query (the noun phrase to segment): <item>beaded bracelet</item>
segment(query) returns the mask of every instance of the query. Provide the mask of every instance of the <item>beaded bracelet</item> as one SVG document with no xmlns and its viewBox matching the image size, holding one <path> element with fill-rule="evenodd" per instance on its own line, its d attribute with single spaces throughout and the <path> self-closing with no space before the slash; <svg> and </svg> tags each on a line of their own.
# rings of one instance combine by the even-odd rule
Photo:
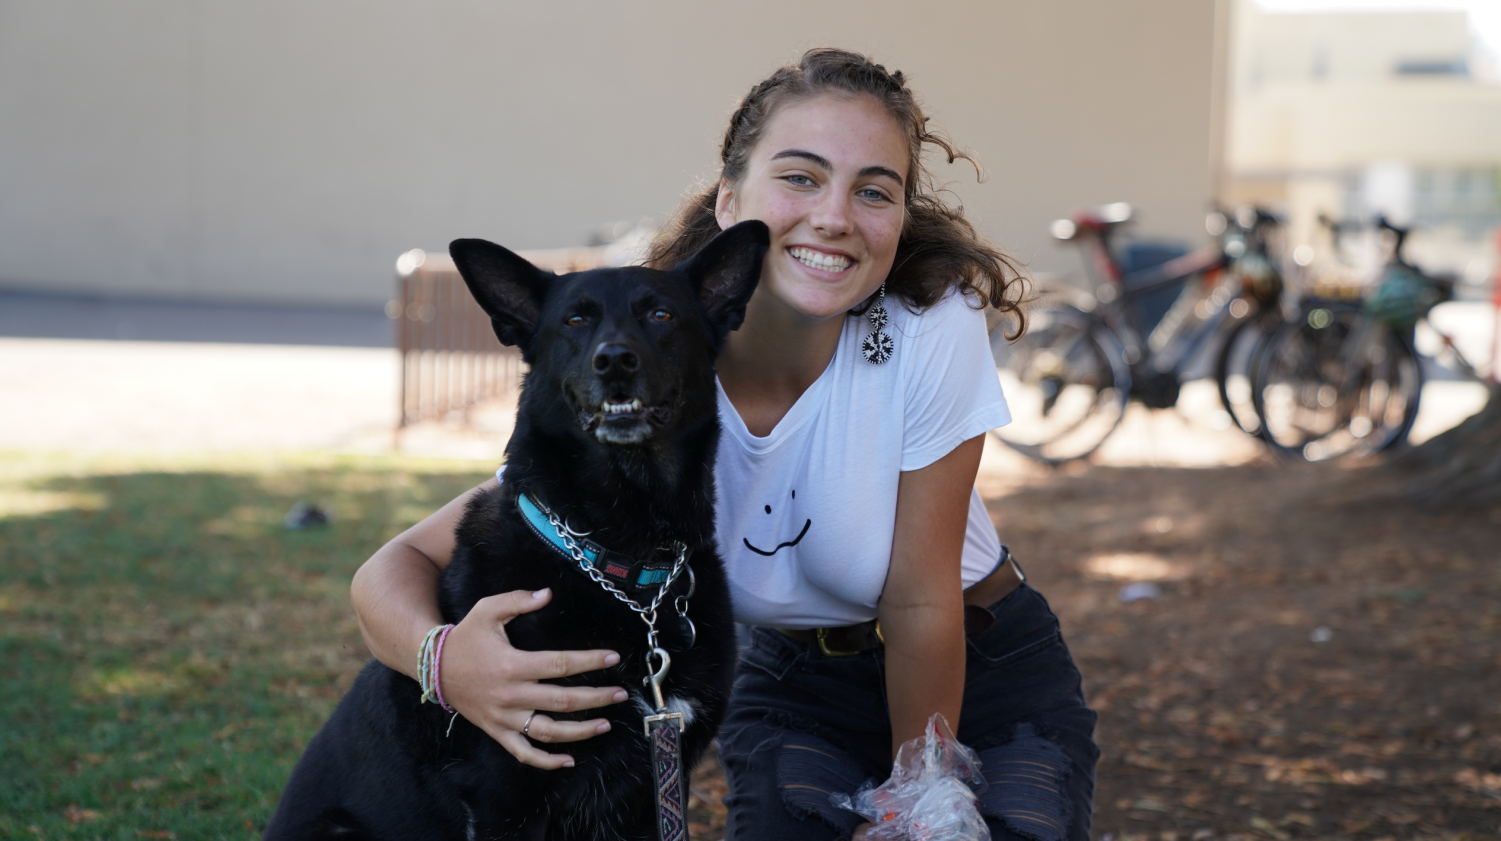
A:
<svg viewBox="0 0 1501 841">
<path fill-rule="evenodd" d="M 451 625 L 439 625 L 431 629 L 425 636 L 420 647 L 418 677 L 422 692 L 421 701 L 438 703 L 446 712 L 450 709 L 443 701 L 438 683 L 438 673 L 442 643 L 448 632 L 455 626 Z"/>
<path fill-rule="evenodd" d="M 452 712 L 451 708 L 446 704 L 441 690 L 440 671 L 443 646 L 447 636 L 455 625 L 445 625 L 438 638 L 434 655 L 432 681 L 434 691 L 437 697 L 437 702 L 445 712 Z"/>
</svg>

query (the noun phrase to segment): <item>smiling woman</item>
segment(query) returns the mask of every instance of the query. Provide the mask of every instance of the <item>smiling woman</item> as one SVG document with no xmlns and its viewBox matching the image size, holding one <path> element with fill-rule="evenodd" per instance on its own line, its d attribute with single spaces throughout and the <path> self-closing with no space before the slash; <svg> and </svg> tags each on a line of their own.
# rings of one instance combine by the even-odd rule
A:
<svg viewBox="0 0 1501 841">
<path fill-rule="evenodd" d="M 1046 841 L 1087 837 L 1093 782 L 1093 713 L 1084 706 L 1078 677 L 1042 597 L 1025 587 L 972 487 L 983 432 L 1010 419 L 989 357 L 981 305 L 1013 313 L 1024 291 L 1011 262 L 977 235 L 958 208 L 943 203 L 921 156 L 928 146 L 954 161 L 965 156 L 933 132 L 902 76 L 853 53 L 821 48 L 773 74 L 742 100 L 724 137 L 720 182 L 689 202 L 651 257 L 654 265 L 670 266 L 724 228 L 751 218 L 768 223 L 772 242 L 742 328 L 729 336 L 718 363 L 722 436 L 716 464 L 717 523 L 739 622 L 754 625 L 720 744 L 729 783 L 729 839 L 827 839 L 862 833 L 858 816 L 831 808 L 827 796 L 889 773 L 891 753 L 938 711 L 955 724 L 959 739 L 981 751 L 991 783 L 979 806 L 996 838 L 1021 834 Z"/>
<path fill-rule="evenodd" d="M 771 240 L 741 325 L 726 335 L 717 361 L 718 441 L 714 467 L 714 522 L 737 621 L 752 627 L 719 741 L 729 786 L 727 839 L 821 841 L 864 835 L 861 816 L 832 807 L 829 796 L 891 773 L 894 752 L 940 713 L 981 757 L 988 782 L 978 806 L 994 838 L 1088 839 L 1096 749 L 1078 675 L 1046 601 L 1026 584 L 973 488 L 985 432 L 1010 420 L 988 347 L 984 307 L 1020 315 L 1026 285 L 1009 259 L 979 236 L 923 165 L 923 150 L 935 150 L 951 163 L 966 156 L 932 130 L 903 75 L 846 50 L 815 49 L 754 87 L 733 114 L 721 148 L 721 178 L 689 201 L 647 260 L 654 269 L 674 268 L 729 227 L 763 221 Z M 434 613 L 436 570 L 447 566 L 460 499 L 413 529 L 431 537 L 420 552 L 390 544 L 368 562 L 355 581 L 355 605 L 372 650 L 392 668 L 409 668 Z M 547 714 L 573 707 L 535 706 L 540 687 L 519 678 L 500 617 L 472 647 L 443 655 L 444 688 L 456 710 L 537 734 L 539 721 L 553 743 L 594 738 L 596 720 L 564 723 Z M 530 744 L 513 752 L 525 763 L 556 770 L 572 758 Z M 637 411 L 613 394 L 601 394 L 602 418 Z M 496 736 L 510 750 L 521 742 L 513 731 Z M 466 694 L 465 685 L 488 687 L 485 695 Z"/>
</svg>

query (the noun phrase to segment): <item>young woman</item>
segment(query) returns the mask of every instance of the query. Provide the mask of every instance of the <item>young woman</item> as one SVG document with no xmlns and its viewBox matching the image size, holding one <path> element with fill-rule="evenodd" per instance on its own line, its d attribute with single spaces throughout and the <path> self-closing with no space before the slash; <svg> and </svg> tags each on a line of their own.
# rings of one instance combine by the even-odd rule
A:
<svg viewBox="0 0 1501 841">
<path fill-rule="evenodd" d="M 995 838 L 1088 839 L 1093 787 L 1094 721 L 1053 614 L 1002 546 L 973 486 L 986 431 L 1010 420 L 989 355 L 982 306 L 1016 313 L 1022 287 L 1011 263 L 976 234 L 959 210 L 941 202 L 921 157 L 928 145 L 954 160 L 964 156 L 933 132 L 902 77 L 855 53 L 819 48 L 755 86 L 734 113 L 723 143 L 721 181 L 689 202 L 649 262 L 673 266 L 725 227 L 753 218 L 769 224 L 772 242 L 743 326 L 728 337 L 718 365 L 723 433 L 716 465 L 718 532 L 740 623 L 752 625 L 719 749 L 729 779 L 729 839 L 834 839 L 859 832 L 859 816 L 834 809 L 827 797 L 889 774 L 895 750 L 941 712 L 964 743 L 979 752 L 988 783 L 978 804 Z M 546 713 L 596 708 L 625 699 L 622 687 L 564 689 L 536 681 L 613 665 L 613 652 L 524 652 L 508 646 L 504 623 L 547 602 L 547 592 L 502 594 L 482 601 L 450 634 L 443 653 L 444 697 L 522 761 L 547 769 L 571 765 L 571 757 L 536 749 L 525 736 L 549 745 L 586 739 L 609 728 L 605 721 L 557 721 Z M 357 572 L 352 595 L 366 640 L 381 662 L 415 677 L 421 639 L 440 620 L 435 592 L 467 494 L 392 540 Z"/>
</svg>

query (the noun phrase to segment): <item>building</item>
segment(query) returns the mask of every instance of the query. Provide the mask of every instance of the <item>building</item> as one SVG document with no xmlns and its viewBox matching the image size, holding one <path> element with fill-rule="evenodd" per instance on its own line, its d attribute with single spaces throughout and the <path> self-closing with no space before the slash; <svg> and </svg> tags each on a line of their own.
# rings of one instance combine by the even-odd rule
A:
<svg viewBox="0 0 1501 841">
<path fill-rule="evenodd" d="M 1080 206 L 1125 200 L 1141 207 L 1143 234 L 1201 242 L 1203 213 L 1214 196 L 1216 10 L 1225 0 L 939 2 L 917 6 L 895 0 L 770 1 L 743 8 L 669 0 L 629 4 L 584 0 L 556 3 L 360 0 L 207 4 L 183 0 L 102 3 L 79 0 L 0 1 L 0 287 L 77 293 L 299 303 L 380 304 L 390 295 L 396 256 L 414 247 L 441 251 L 452 238 L 479 235 L 520 249 L 579 245 L 603 224 L 667 216 L 694 181 L 714 177 L 718 135 L 731 108 L 751 84 L 810 46 L 831 44 L 865 51 L 908 73 L 937 121 L 980 156 L 991 176 L 981 185 L 965 167 L 940 168 L 982 230 L 1040 271 L 1075 271 L 1078 257 L 1047 239 L 1047 222 Z"/>
<path fill-rule="evenodd" d="M 1415 229 L 1408 255 L 1429 270 L 1454 272 L 1475 285 L 1487 281 L 1495 271 L 1494 230 L 1501 225 L 1501 85 L 1493 57 L 1477 43 L 1463 12 L 1269 14 L 1251 2 L 1238 2 L 1233 25 L 1226 192 L 1233 200 L 1258 201 L 1286 208 L 1292 220 L 1292 245 L 1307 245 L 1327 257 L 1331 242 L 1317 221 L 1321 213 L 1337 218 L 1369 219 L 1380 213 Z M 1364 259 L 1382 259 L 1373 248 Z"/>
</svg>

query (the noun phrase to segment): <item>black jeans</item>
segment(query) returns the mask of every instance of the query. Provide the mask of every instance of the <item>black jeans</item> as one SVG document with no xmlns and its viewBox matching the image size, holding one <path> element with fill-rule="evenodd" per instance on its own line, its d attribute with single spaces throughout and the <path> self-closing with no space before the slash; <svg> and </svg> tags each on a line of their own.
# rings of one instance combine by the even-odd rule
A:
<svg viewBox="0 0 1501 841">
<path fill-rule="evenodd" d="M 830 793 L 852 794 L 867 779 L 883 781 L 891 771 L 891 735 L 886 695 L 883 651 L 829 658 L 773 629 L 753 627 L 741 657 L 729 716 L 720 734 L 720 755 L 729 783 L 727 841 L 827 841 L 847 837 L 864 819 L 830 805 Z M 978 794 L 978 805 L 995 840 L 1058 841 L 1089 838 L 1095 766 L 1099 751 L 1092 738 L 1096 714 L 1085 706 L 1079 674 L 1065 645 L 1056 618 L 1041 594 L 1024 584 L 989 609 L 997 620 L 988 630 L 967 640 L 966 680 L 958 739 L 979 754 L 987 784 Z"/>
</svg>

